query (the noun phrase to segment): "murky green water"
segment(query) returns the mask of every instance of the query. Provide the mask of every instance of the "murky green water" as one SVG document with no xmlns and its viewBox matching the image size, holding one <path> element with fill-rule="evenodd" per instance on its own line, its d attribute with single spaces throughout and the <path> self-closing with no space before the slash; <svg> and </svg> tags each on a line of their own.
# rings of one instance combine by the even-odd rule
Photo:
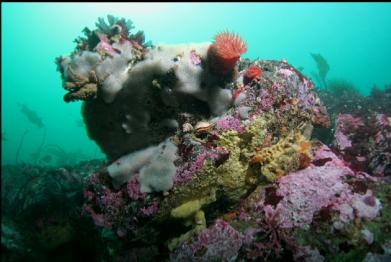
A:
<svg viewBox="0 0 391 262">
<path fill-rule="evenodd" d="M 382 87 L 391 82 L 391 28 L 391 4 L 387 3 L 366 4 L 362 3 L 341 4 L 333 3 L 294 4 L 276 3 L 245 3 L 177 4 L 171 3 L 148 4 L 144 3 L 132 4 L 67 4 L 22 4 L 4 3 L 2 7 L 2 138 L 2 164 L 28 163 L 51 164 L 69 164 L 85 159 L 92 159 L 104 156 L 93 142 L 89 140 L 81 119 L 80 110 L 81 102 L 66 104 L 63 100 L 64 91 L 61 85 L 60 73 L 55 70 L 54 58 L 72 51 L 75 45 L 73 41 L 85 26 L 93 28 L 97 18 L 110 14 L 131 19 L 138 30 L 144 30 L 147 40 L 152 40 L 153 44 L 166 43 L 197 42 L 211 41 L 215 34 L 224 30 L 236 31 L 247 41 L 248 51 L 243 57 L 254 59 L 284 59 L 297 67 L 301 67 L 306 76 L 310 76 L 317 71 L 316 64 L 309 53 L 320 53 L 327 61 L 330 67 L 327 79 L 344 79 L 351 82 L 362 94 L 368 94 L 373 84 Z M 40 152 L 39 161 L 35 156 Z"/>
</svg>

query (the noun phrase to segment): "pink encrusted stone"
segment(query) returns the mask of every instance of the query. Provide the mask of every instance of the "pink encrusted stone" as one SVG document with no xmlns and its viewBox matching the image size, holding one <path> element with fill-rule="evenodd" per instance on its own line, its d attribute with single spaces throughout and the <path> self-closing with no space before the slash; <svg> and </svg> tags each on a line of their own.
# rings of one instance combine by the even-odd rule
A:
<svg viewBox="0 0 391 262">
<path fill-rule="evenodd" d="M 337 199 L 336 195 L 348 194 L 348 186 L 343 184 L 339 177 L 345 175 L 345 170 L 331 166 L 327 166 L 315 167 L 311 166 L 303 170 L 291 173 L 291 174 L 280 179 L 279 183 L 279 187 L 277 191 L 277 195 L 285 197 L 278 204 L 276 208 L 279 212 L 281 227 L 285 228 L 300 227 L 312 223 L 313 215 L 323 207 L 326 207 L 335 203 Z"/>
<path fill-rule="evenodd" d="M 336 144 L 339 149 L 340 150 L 344 150 L 348 148 L 352 147 L 352 142 L 345 134 L 341 132 L 338 128 L 335 134 L 335 140 Z"/>
<path fill-rule="evenodd" d="M 145 193 L 141 193 L 140 185 L 137 179 L 137 175 L 133 175 L 127 185 L 127 192 L 130 198 L 134 200 L 140 199 L 141 198 L 147 194 Z"/>
<path fill-rule="evenodd" d="M 243 243 L 243 237 L 240 232 L 231 227 L 229 223 L 219 218 L 213 226 L 202 231 L 194 241 L 188 241 L 186 242 L 176 250 L 173 256 L 173 261 L 227 261 L 235 257 Z M 201 256 L 196 255 L 199 251 L 203 251 Z"/>
<path fill-rule="evenodd" d="M 234 130 L 240 133 L 244 132 L 245 130 L 244 126 L 242 125 L 240 120 L 236 118 L 231 116 L 229 116 L 221 118 L 216 122 L 217 128 L 225 130 Z"/>
<path fill-rule="evenodd" d="M 144 214 L 142 215 L 148 216 L 152 216 L 158 213 L 159 209 L 159 205 L 158 202 L 154 201 L 151 206 L 140 208 L 140 211 Z"/>
<path fill-rule="evenodd" d="M 279 69 L 279 73 L 280 73 L 286 77 L 287 78 L 293 74 L 293 72 L 291 70 L 287 69 Z"/>
<path fill-rule="evenodd" d="M 196 158 L 193 163 L 186 163 L 183 165 L 177 168 L 176 174 L 173 179 L 174 185 L 175 186 L 186 183 L 192 180 L 193 176 L 199 171 L 203 168 L 205 160 L 207 159 L 214 160 L 218 157 L 217 153 L 205 151 L 197 155 Z"/>
<path fill-rule="evenodd" d="M 91 206 L 87 205 L 84 205 L 84 210 L 89 213 L 93 220 L 95 224 L 95 225 L 111 229 L 112 225 L 113 224 L 106 220 L 104 214 L 99 214 L 94 211 Z"/>
<path fill-rule="evenodd" d="M 360 117 L 355 117 L 350 114 L 340 114 L 338 117 L 337 121 L 339 122 L 341 126 L 344 130 L 348 131 L 347 129 L 351 128 L 356 129 L 360 128 L 360 127 L 364 126 L 364 123 Z"/>
<path fill-rule="evenodd" d="M 279 219 L 281 228 L 302 227 L 311 223 L 315 213 L 326 207 L 340 212 L 340 220 L 345 223 L 350 221 L 357 217 L 372 219 L 378 215 L 381 208 L 381 202 L 373 196 L 372 191 L 368 190 L 365 195 L 362 195 L 352 192 L 350 186 L 341 179 L 347 176 L 367 176 L 364 173 L 356 174 L 349 168 L 326 146 L 322 145 L 319 149 L 314 152 L 315 160 L 327 160 L 323 165 L 319 166 L 312 164 L 308 167 L 302 170 L 297 171 L 279 179 L 278 184 L 277 195 L 283 197 L 274 209 L 269 205 L 263 206 L 264 214 L 277 214 Z"/>
<path fill-rule="evenodd" d="M 337 119 L 336 121 L 335 142 L 335 143 L 339 150 L 343 151 L 344 150 L 348 148 L 352 147 L 352 142 L 349 136 L 350 133 L 364 126 L 364 123 L 360 117 L 355 117 L 349 114 L 340 114 Z"/>
</svg>

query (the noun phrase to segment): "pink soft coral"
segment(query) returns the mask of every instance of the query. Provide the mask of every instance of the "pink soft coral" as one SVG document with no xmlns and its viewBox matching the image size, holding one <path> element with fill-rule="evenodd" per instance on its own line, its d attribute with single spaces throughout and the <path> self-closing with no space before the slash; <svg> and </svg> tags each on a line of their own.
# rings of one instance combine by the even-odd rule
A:
<svg viewBox="0 0 391 262">
<path fill-rule="evenodd" d="M 116 54 L 116 52 L 112 46 L 110 45 L 109 40 L 106 35 L 102 35 L 98 38 L 100 38 L 100 42 L 98 44 L 95 48 L 98 52 L 106 53 L 112 55 Z"/>
</svg>

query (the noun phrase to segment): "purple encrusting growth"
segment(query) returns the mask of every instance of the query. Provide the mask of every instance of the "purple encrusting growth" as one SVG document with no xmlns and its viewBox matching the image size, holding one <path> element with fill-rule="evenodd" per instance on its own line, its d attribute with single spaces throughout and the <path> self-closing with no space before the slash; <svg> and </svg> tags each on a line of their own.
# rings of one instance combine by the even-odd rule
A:
<svg viewBox="0 0 391 262">
<path fill-rule="evenodd" d="M 96 225 L 101 226 L 108 228 L 112 228 L 113 224 L 115 224 L 120 216 L 121 211 L 124 207 L 123 191 L 116 192 L 112 192 L 109 188 L 104 188 L 104 193 L 99 197 L 95 196 L 95 205 L 97 205 L 100 210 L 106 211 L 102 213 L 97 213 L 92 207 L 91 205 L 85 205 L 85 209 L 92 217 Z M 91 195 L 87 193 L 86 195 L 91 199 Z"/>
<path fill-rule="evenodd" d="M 239 119 L 232 116 L 226 116 L 224 117 L 219 119 L 216 123 L 218 129 L 227 130 L 233 130 L 239 132 L 237 133 L 242 133 L 246 130 Z"/>
<path fill-rule="evenodd" d="M 352 142 L 347 135 L 344 134 L 341 130 L 337 128 L 335 134 L 335 140 L 336 146 L 337 146 L 339 150 L 344 150 L 348 148 L 352 147 Z"/>
<path fill-rule="evenodd" d="M 192 161 L 190 162 L 186 162 L 185 164 L 178 167 L 177 170 L 176 174 L 173 179 L 174 183 L 174 187 L 180 184 L 186 183 L 192 180 L 193 176 L 197 174 L 196 173 L 202 169 L 204 164 L 205 160 L 210 159 L 208 160 L 213 160 L 217 158 L 217 154 L 212 152 L 206 151 L 201 153 L 196 156 L 194 162 Z"/>
<path fill-rule="evenodd" d="M 136 200 L 146 196 L 148 194 L 144 193 L 141 193 L 140 184 L 137 179 L 137 175 L 133 175 L 129 182 L 127 184 L 127 192 L 130 198 L 134 200 Z"/>
<path fill-rule="evenodd" d="M 314 214 L 324 208 L 330 207 L 331 209 L 339 211 L 340 215 L 339 217 L 342 222 L 348 222 L 357 217 L 362 217 L 371 219 L 377 216 L 381 207 L 380 201 L 373 196 L 371 190 L 368 190 L 365 195 L 353 193 L 349 184 L 343 182 L 343 178 L 349 176 L 368 176 L 363 173 L 355 173 L 341 160 L 324 145 L 315 152 L 315 161 L 320 160 L 327 160 L 323 165 L 319 166 L 312 164 L 306 168 L 289 174 L 278 181 L 278 187 L 276 194 L 282 198 L 275 208 L 273 213 L 278 214 L 281 228 L 301 227 L 311 224 Z M 265 213 L 271 213 L 271 205 L 264 206 Z"/>
<path fill-rule="evenodd" d="M 340 114 L 336 120 L 336 130 L 334 134 L 334 141 L 333 145 L 350 165 L 353 169 L 363 171 L 376 176 L 386 176 L 391 174 L 391 118 L 384 114 L 375 114 L 368 116 L 354 116 L 350 114 Z"/>
<path fill-rule="evenodd" d="M 376 133 L 374 138 L 375 144 L 374 150 L 371 153 L 371 161 L 369 165 L 372 169 L 373 174 L 377 176 L 383 176 L 391 174 L 391 117 L 387 117 L 387 115 L 383 114 L 377 114 L 376 117 Z"/>
<path fill-rule="evenodd" d="M 290 77 L 293 73 L 294 72 L 289 69 L 279 69 L 279 71 L 277 71 L 283 75 L 285 76 L 283 77 L 289 78 L 289 75 Z"/>
<path fill-rule="evenodd" d="M 344 150 L 348 148 L 352 147 L 352 142 L 349 136 L 350 133 L 355 131 L 361 127 L 365 125 L 364 124 L 360 117 L 355 117 L 349 114 L 340 114 L 337 119 L 336 121 L 335 142 L 339 150 Z"/>
<path fill-rule="evenodd" d="M 266 89 L 262 89 L 260 92 L 260 108 L 263 110 L 267 110 L 271 108 L 273 106 L 274 102 L 272 96 Z"/>
<path fill-rule="evenodd" d="M 126 237 L 128 230 L 132 230 L 139 218 L 151 217 L 155 215 L 159 212 L 159 203 L 156 198 L 150 197 L 145 193 L 141 193 L 140 189 L 140 185 L 137 180 L 137 174 L 133 176 L 127 184 L 118 190 L 114 189 L 110 183 L 104 178 L 102 173 L 95 173 L 90 177 L 88 186 L 84 193 L 85 200 L 84 209 L 92 218 L 95 224 L 95 225 L 116 231 L 119 237 Z"/>
<path fill-rule="evenodd" d="M 298 92 L 298 97 L 301 101 L 303 104 L 305 108 L 312 107 L 315 103 L 316 105 L 316 99 L 314 93 L 309 92 L 309 90 L 313 89 L 314 87 L 313 83 L 311 81 L 304 79 L 302 83 L 299 85 Z"/>
<path fill-rule="evenodd" d="M 241 102 L 237 105 L 240 106 L 247 106 L 253 108 L 255 107 L 258 102 L 257 101 L 258 93 L 256 89 L 252 88 L 248 88 L 241 93 L 245 94 L 246 98 L 241 100 Z"/>
<path fill-rule="evenodd" d="M 159 205 L 158 202 L 154 201 L 150 206 L 146 207 L 140 208 L 141 213 L 146 216 L 149 217 L 147 216 L 152 216 L 158 213 L 159 209 Z"/>
<path fill-rule="evenodd" d="M 172 257 L 173 261 L 227 261 L 237 256 L 238 252 L 242 245 L 244 237 L 227 222 L 219 218 L 213 226 L 202 231 L 197 238 L 186 242 L 176 250 Z"/>
</svg>

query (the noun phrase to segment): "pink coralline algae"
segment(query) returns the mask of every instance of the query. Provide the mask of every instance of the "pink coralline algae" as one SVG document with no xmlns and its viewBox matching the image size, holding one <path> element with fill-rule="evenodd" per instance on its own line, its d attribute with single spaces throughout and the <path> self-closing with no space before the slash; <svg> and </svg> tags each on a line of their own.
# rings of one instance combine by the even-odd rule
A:
<svg viewBox="0 0 391 262">
<path fill-rule="evenodd" d="M 193 65 L 197 65 L 201 64 L 202 60 L 201 62 L 201 58 L 193 49 L 190 54 L 190 58 L 191 62 Z"/>
<path fill-rule="evenodd" d="M 158 202 L 154 201 L 156 202 L 151 203 L 153 204 L 147 207 L 140 208 L 140 210 L 142 213 L 144 215 L 148 217 L 148 216 L 152 216 L 158 213 L 159 209 L 159 205 Z"/>
<path fill-rule="evenodd" d="M 293 74 L 293 72 L 291 70 L 287 69 L 280 69 L 279 72 L 280 73 L 283 75 L 287 78 Z"/>
<path fill-rule="evenodd" d="M 121 210 L 124 206 L 123 196 L 121 191 L 117 192 L 113 192 L 107 188 L 104 190 L 106 194 L 99 198 L 95 198 L 95 204 L 98 205 L 100 210 L 106 211 L 102 214 L 95 212 L 91 205 L 86 204 L 84 208 L 90 214 L 94 221 L 96 225 L 101 226 L 108 228 L 111 228 L 118 218 Z"/>
<path fill-rule="evenodd" d="M 202 231 L 195 240 L 186 242 L 176 250 L 173 256 L 173 261 L 227 261 L 236 257 L 240 248 L 241 248 L 243 242 L 241 234 L 226 222 L 224 220 L 218 219 L 215 224 L 215 225 Z"/>
<path fill-rule="evenodd" d="M 384 114 L 375 114 L 368 116 L 355 116 L 348 114 L 340 114 L 336 121 L 336 130 L 334 134 L 334 140 L 333 144 L 342 156 L 350 165 L 352 169 L 363 171 L 376 176 L 386 176 L 391 173 L 391 118 Z"/>
<path fill-rule="evenodd" d="M 95 196 L 95 194 L 93 192 L 86 190 L 84 192 L 84 197 L 87 201 L 91 201 Z"/>
<path fill-rule="evenodd" d="M 274 101 L 270 98 L 266 98 L 262 100 L 261 101 L 260 105 L 262 110 L 266 110 L 271 108 L 273 105 Z"/>
<path fill-rule="evenodd" d="M 364 124 L 360 117 L 355 117 L 349 114 L 340 114 L 337 119 L 336 121 L 335 142 L 338 149 L 343 151 L 344 150 L 348 148 L 352 147 L 352 142 L 348 135 L 352 132 L 353 132 L 363 126 L 364 126 Z"/>
<path fill-rule="evenodd" d="M 234 130 L 240 133 L 244 132 L 245 130 L 244 126 L 242 125 L 240 120 L 236 118 L 231 116 L 227 116 L 219 119 L 216 124 L 217 126 L 217 128 L 225 130 Z"/>
<path fill-rule="evenodd" d="M 270 109 L 273 105 L 275 101 L 274 100 L 272 96 L 269 91 L 265 89 L 261 89 L 260 92 L 259 96 L 260 104 L 260 109 L 262 110 L 266 110 Z"/>
<path fill-rule="evenodd" d="M 212 160 L 216 159 L 217 155 L 215 153 L 211 153 L 211 152 L 206 151 L 197 155 L 193 163 L 188 162 L 178 168 L 176 174 L 174 178 L 174 185 L 177 185 L 185 183 L 191 181 L 194 175 L 203 168 L 204 163 L 206 159 Z"/>
<path fill-rule="evenodd" d="M 377 176 L 383 176 L 391 174 L 391 117 L 388 117 L 384 114 L 378 114 L 376 117 L 376 125 L 375 123 L 376 132 L 374 136 L 375 145 L 374 150 L 370 153 L 371 161 L 369 165 L 372 169 L 373 174 Z"/>
<path fill-rule="evenodd" d="M 117 233 L 119 237 L 125 237 L 130 229 L 130 232 L 140 218 L 153 217 L 159 210 L 159 202 L 154 198 L 148 198 L 146 193 L 140 193 L 140 185 L 137 180 L 137 174 L 132 176 L 129 182 L 119 190 L 112 188 L 108 181 L 102 177 L 102 173 L 96 173 L 91 176 L 89 180 L 89 184 L 87 188 L 84 192 L 85 202 L 84 207 L 84 211 L 90 215 L 94 221 L 95 225 L 106 228 L 111 229 Z"/>
<path fill-rule="evenodd" d="M 352 142 L 348 137 L 348 136 L 343 133 L 340 129 L 337 129 L 335 135 L 335 142 L 339 150 L 344 150 L 348 148 L 352 147 Z"/>
<path fill-rule="evenodd" d="M 140 199 L 141 198 L 147 194 L 145 193 L 141 193 L 140 186 L 140 185 L 137 179 L 137 175 L 133 175 L 129 182 L 128 181 L 127 188 L 127 192 L 130 198 L 134 200 Z"/>
<path fill-rule="evenodd" d="M 356 129 L 360 128 L 361 127 L 365 125 L 360 117 L 355 117 L 350 114 L 340 114 L 337 121 L 340 122 L 340 125 L 343 130 L 346 131 L 351 128 Z"/>
<path fill-rule="evenodd" d="M 85 204 L 84 209 L 87 213 L 89 213 L 93 220 L 95 224 L 95 225 L 107 228 L 111 228 L 112 227 L 112 223 L 108 222 L 105 218 L 103 214 L 99 214 L 94 211 L 91 206 L 86 205 Z"/>
<path fill-rule="evenodd" d="M 347 222 L 357 217 L 372 219 L 377 216 L 381 207 L 380 201 L 373 196 L 369 189 L 364 196 L 353 192 L 349 185 L 343 181 L 343 178 L 349 176 L 359 176 L 349 168 L 333 153 L 326 146 L 322 145 L 315 153 L 315 161 L 320 162 L 321 159 L 328 159 L 320 166 L 312 164 L 305 169 L 290 173 L 289 175 L 281 178 L 278 183 L 277 195 L 284 198 L 277 204 L 275 210 L 279 217 L 281 228 L 302 227 L 311 223 L 313 218 L 314 214 L 324 208 L 329 207 L 340 212 L 340 218 L 343 222 Z M 270 206 L 264 206 L 265 214 L 273 213 Z"/>
<path fill-rule="evenodd" d="M 84 191 L 84 195 L 86 202 L 84 205 L 84 210 L 89 213 L 93 220 L 97 226 L 101 226 L 107 228 L 112 228 L 112 227 L 124 204 L 123 200 L 123 196 L 122 192 L 112 192 L 108 187 L 102 187 L 103 182 L 101 173 L 95 173 L 89 178 L 90 188 Z M 95 191 L 95 189 L 99 189 L 99 191 Z"/>
</svg>

